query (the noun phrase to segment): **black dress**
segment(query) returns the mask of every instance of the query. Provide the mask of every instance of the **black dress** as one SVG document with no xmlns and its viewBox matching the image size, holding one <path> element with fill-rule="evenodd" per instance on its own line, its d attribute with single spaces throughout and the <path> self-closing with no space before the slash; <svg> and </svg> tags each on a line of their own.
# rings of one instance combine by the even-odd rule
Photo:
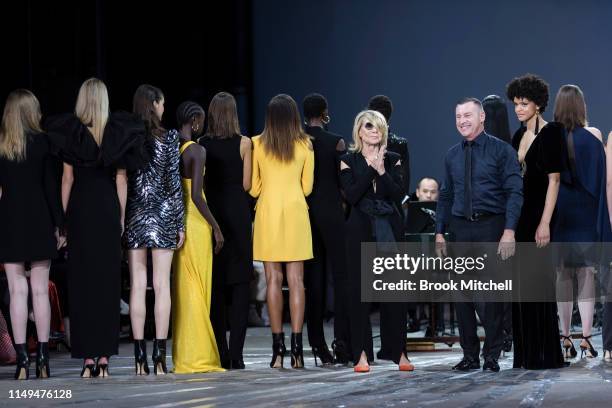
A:
<svg viewBox="0 0 612 408">
<path fill-rule="evenodd" d="M 222 363 L 225 364 L 227 360 L 239 360 L 243 358 L 242 354 L 248 321 L 249 295 L 249 283 L 253 275 L 252 216 L 249 197 L 243 186 L 243 161 L 240 153 L 241 135 L 236 135 L 230 138 L 201 137 L 198 142 L 206 149 L 206 168 L 204 184 L 207 202 L 212 213 L 219 225 L 225 240 L 222 250 L 213 259 L 213 275 L 211 309 L 211 319 Z M 231 328 L 229 346 L 226 336 L 228 314 Z"/>
<path fill-rule="evenodd" d="M 368 164 L 362 154 L 353 152 L 343 155 L 341 159 L 348 167 L 340 171 L 340 180 L 346 199 L 351 206 L 349 218 L 346 222 L 347 283 L 348 289 L 350 333 L 354 364 L 358 363 L 362 351 L 366 352 L 369 361 L 374 361 L 370 317 L 370 303 L 361 302 L 361 255 L 361 243 L 376 241 L 372 229 L 372 219 L 363 209 L 368 200 L 379 200 L 394 208 L 392 214 L 387 216 L 396 241 L 401 241 L 403 229 L 402 217 L 395 203 L 403 197 L 404 191 L 401 168 L 395 164 L 401 159 L 397 153 L 387 152 L 385 159 L 385 174 L 381 176 Z M 381 313 L 389 323 L 387 335 L 388 341 L 388 350 L 393 361 L 398 363 L 402 352 L 404 351 L 407 331 L 407 312 L 405 303 L 381 303 Z M 376 184 L 376 192 L 373 187 L 374 180 Z"/>
<path fill-rule="evenodd" d="M 0 263 L 8 263 L 47 260 L 57 257 L 54 229 L 61 226 L 62 214 L 59 190 L 59 181 L 54 158 L 50 156 L 49 142 L 46 134 L 26 134 L 26 158 L 19 162 L 0 157 L 0 186 L 2 193 L 0 200 L 0 224 L 2 231 L 0 235 Z"/>
<path fill-rule="evenodd" d="M 563 170 L 563 129 L 559 124 L 552 122 L 543 127 L 532 143 L 524 158 L 523 166 L 523 189 L 524 201 L 516 231 L 516 242 L 535 242 L 535 236 L 544 208 L 548 184 L 548 174 L 559 173 Z M 559 340 L 559 332 L 557 316 L 557 306 L 555 302 L 514 302 L 512 312 L 513 320 L 514 368 L 538 369 L 561 368 L 564 363 Z M 539 274 L 543 270 L 549 270 L 553 275 L 554 267 L 549 247 L 536 250 L 542 256 L 518 256 L 517 260 L 528 258 L 529 265 L 519 265 L 518 274 L 528 273 L 535 268 Z M 520 128 L 513 137 L 513 146 L 517 151 L 526 128 Z M 551 284 L 550 290 L 555 291 Z"/>
<path fill-rule="evenodd" d="M 314 258 L 305 262 L 305 270 L 304 279 L 306 287 L 306 318 L 309 344 L 313 347 L 322 347 L 325 343 L 323 322 L 326 305 L 327 286 L 330 266 L 334 287 L 334 336 L 337 342 L 341 341 L 348 347 L 350 335 L 347 313 L 346 278 L 346 262 L 344 220 L 338 166 L 341 152 L 337 151 L 337 146 L 342 137 L 326 131 L 322 128 L 306 126 L 304 131 L 313 137 L 312 143 L 315 159 L 313 191 L 307 198 L 312 235 Z"/>
<path fill-rule="evenodd" d="M 118 354 L 119 330 L 119 310 L 121 283 L 121 239 L 120 208 L 115 181 L 116 168 L 133 168 L 143 164 L 144 124 L 127 114 L 111 115 L 105 128 L 103 140 L 99 147 L 87 128 L 73 115 L 65 115 L 48 120 L 48 130 L 53 142 L 58 147 L 60 159 L 73 166 L 74 178 L 66 213 L 68 248 L 68 286 L 71 326 L 72 358 L 88 358 Z"/>
</svg>

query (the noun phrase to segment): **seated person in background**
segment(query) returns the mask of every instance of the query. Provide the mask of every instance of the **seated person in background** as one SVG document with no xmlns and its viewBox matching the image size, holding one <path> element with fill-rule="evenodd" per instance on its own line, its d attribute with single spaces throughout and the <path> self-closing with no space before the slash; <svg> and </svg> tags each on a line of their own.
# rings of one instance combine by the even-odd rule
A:
<svg viewBox="0 0 612 408">
<path fill-rule="evenodd" d="M 409 201 L 405 203 L 407 211 L 406 220 L 406 233 L 413 234 L 431 233 L 435 232 L 435 216 L 436 202 L 438 198 L 439 184 L 436 179 L 429 177 L 424 177 L 418 183 L 415 193 L 411 195 Z"/>
<path fill-rule="evenodd" d="M 437 180 L 433 178 L 429 177 L 424 177 L 418 182 L 416 191 L 415 193 L 417 200 L 421 202 L 426 201 L 437 201 L 438 197 L 439 189 L 439 184 Z"/>
</svg>

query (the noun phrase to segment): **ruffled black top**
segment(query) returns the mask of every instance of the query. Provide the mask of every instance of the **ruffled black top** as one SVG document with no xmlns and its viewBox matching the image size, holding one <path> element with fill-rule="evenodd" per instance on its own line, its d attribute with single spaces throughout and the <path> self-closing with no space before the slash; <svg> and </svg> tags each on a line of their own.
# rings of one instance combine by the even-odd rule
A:
<svg viewBox="0 0 612 408">
<path fill-rule="evenodd" d="M 144 123 L 134 115 L 126 112 L 118 112 L 110 115 L 104 130 L 103 140 L 99 147 L 86 125 L 82 123 L 78 117 L 73 114 L 64 114 L 51 117 L 45 123 L 52 147 L 52 152 L 57 155 L 64 161 L 72 165 L 84 167 L 105 167 L 124 168 L 130 171 L 140 169 L 149 162 L 149 155 L 146 148 L 147 138 Z"/>
</svg>

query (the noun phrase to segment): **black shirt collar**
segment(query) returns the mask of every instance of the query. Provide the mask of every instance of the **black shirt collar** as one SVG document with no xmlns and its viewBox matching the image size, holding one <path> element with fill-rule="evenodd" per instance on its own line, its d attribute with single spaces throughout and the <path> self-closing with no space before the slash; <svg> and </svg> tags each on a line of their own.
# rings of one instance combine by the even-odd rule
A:
<svg viewBox="0 0 612 408">
<path fill-rule="evenodd" d="M 486 136 L 485 138 L 486 134 L 483 129 L 483 131 L 477 135 L 475 139 L 472 140 L 472 145 L 478 146 L 482 146 L 485 142 Z M 462 142 L 462 147 L 465 148 L 465 147 L 468 143 L 468 141 L 464 139 Z"/>
</svg>

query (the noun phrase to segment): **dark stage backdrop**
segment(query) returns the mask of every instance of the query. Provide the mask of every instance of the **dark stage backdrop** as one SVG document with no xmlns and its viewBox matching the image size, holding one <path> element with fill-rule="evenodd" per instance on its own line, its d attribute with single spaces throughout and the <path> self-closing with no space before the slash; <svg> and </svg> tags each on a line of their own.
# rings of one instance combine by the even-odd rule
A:
<svg viewBox="0 0 612 408">
<path fill-rule="evenodd" d="M 0 30 L 2 36 L 3 74 L 0 83 L 1 107 L 12 88 L 25 87 L 33 90 L 40 100 L 44 114 L 73 111 L 80 83 L 93 75 L 104 80 L 109 90 L 111 110 L 131 110 L 132 96 L 138 85 L 147 83 L 160 87 L 165 94 L 166 104 L 164 124 L 169 127 L 175 126 L 175 110 L 179 103 L 187 99 L 195 100 L 206 108 L 213 95 L 222 90 L 231 92 L 236 96 L 240 107 L 241 124 L 245 130 L 252 126 L 248 121 L 251 95 L 250 0 L 226 0 L 214 3 L 177 1 L 156 3 L 150 2 L 115 2 L 99 0 L 90 0 L 75 2 L 43 2 L 32 0 L 5 2 L 0 6 L 0 13 L 4 18 Z"/>
<path fill-rule="evenodd" d="M 612 32 L 611 28 L 612 2 L 592 0 L 499 1 L 481 0 L 475 1 L 314 0 L 295 2 L 280 0 L 256 0 L 253 4 L 253 25 L 255 129 L 261 132 L 267 100 L 277 93 L 289 93 L 300 103 L 305 94 L 315 91 L 328 96 L 332 121 L 329 128 L 349 139 L 355 114 L 367 105 L 369 96 L 384 93 L 392 98 L 395 108 L 391 123 L 391 130 L 408 139 L 411 150 L 413 187 L 417 177 L 443 175 L 443 157 L 448 148 L 461 139 L 454 126 L 454 102 L 462 96 L 484 97 L 489 94 L 505 95 L 505 85 L 514 77 L 527 72 L 538 73 L 551 84 L 551 101 L 544 118 L 551 119 L 555 93 L 562 84 L 578 84 L 585 91 L 590 122 L 606 135 L 612 126 Z M 508 105 L 512 132 L 518 127 L 512 106 Z"/>
</svg>

